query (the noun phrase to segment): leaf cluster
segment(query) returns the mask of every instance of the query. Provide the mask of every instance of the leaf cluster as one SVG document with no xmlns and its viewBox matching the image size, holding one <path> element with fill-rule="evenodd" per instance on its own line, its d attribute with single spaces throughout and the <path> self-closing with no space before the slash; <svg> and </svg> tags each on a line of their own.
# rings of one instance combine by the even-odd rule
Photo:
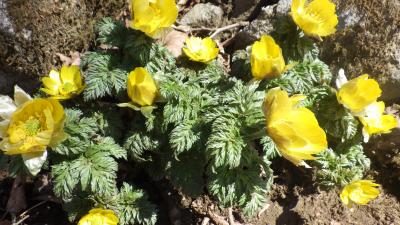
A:
<svg viewBox="0 0 400 225">
<path fill-rule="evenodd" d="M 120 224 L 130 224 L 134 223 L 149 224 L 154 224 L 156 216 L 154 205 L 147 201 L 147 198 L 143 192 L 126 184 L 118 191 L 117 182 L 118 160 L 127 159 L 127 152 L 124 148 L 120 146 L 112 136 L 107 136 L 112 132 L 122 132 L 118 128 L 122 126 L 114 119 L 110 119 L 109 111 L 102 111 L 90 109 L 85 109 L 91 113 L 85 113 L 78 109 L 66 109 L 67 118 L 64 129 L 69 137 L 52 151 L 52 159 L 54 160 L 52 168 L 52 173 L 54 177 L 54 193 L 62 199 L 65 203 L 65 208 L 69 213 L 70 219 L 74 220 L 86 213 L 91 208 L 96 205 L 114 209 L 117 213 L 121 221 Z M 103 202 L 111 202 L 112 207 Z M 114 111 L 114 116 L 119 115 Z M 123 203 L 125 208 L 121 208 Z"/>
<path fill-rule="evenodd" d="M 335 92 L 330 86 L 332 75 L 327 65 L 318 59 L 318 50 L 314 42 L 300 31 L 290 21 L 282 20 L 282 27 L 273 34 L 282 47 L 286 60 L 291 65 L 279 78 L 260 81 L 249 80 L 250 68 L 248 51 L 241 51 L 234 55 L 235 71 L 231 77 L 218 60 L 205 64 L 196 63 L 183 58 L 176 59 L 163 47 L 139 32 L 126 28 L 123 23 L 105 18 L 97 27 L 99 48 L 84 55 L 81 61 L 87 87 L 83 96 L 86 102 L 104 100 L 123 102 L 127 100 L 125 83 L 128 73 L 136 67 L 145 67 L 153 76 L 157 83 L 159 94 L 155 109 L 149 110 L 141 108 L 142 113 L 122 110 L 125 124 L 113 120 L 103 112 L 94 112 L 93 107 L 86 113 L 71 110 L 65 129 L 70 137 L 54 150 L 62 160 L 52 167 L 56 178 L 55 192 L 64 199 L 74 201 L 80 197 L 112 208 L 119 214 L 122 222 L 126 224 L 136 222 L 151 224 L 155 222 L 154 206 L 148 202 L 144 193 L 127 184 L 118 189 L 116 182 L 117 160 L 128 159 L 146 170 L 153 179 L 168 178 L 172 184 L 188 195 L 195 196 L 208 192 L 225 207 L 240 206 L 247 215 L 254 215 L 265 203 L 273 181 L 273 172 L 270 166 L 273 159 L 281 155 L 265 129 L 265 120 L 262 109 L 265 92 L 272 88 L 279 87 L 291 94 L 302 94 L 308 97 L 301 103 L 314 112 L 321 126 L 326 132 L 330 141 L 330 148 L 320 154 L 313 165 L 318 169 L 316 176 L 320 184 L 328 186 L 343 185 L 362 176 L 369 167 L 369 162 L 362 151 L 359 138 L 360 132 L 359 123 L 347 110 L 337 103 Z"/>
</svg>

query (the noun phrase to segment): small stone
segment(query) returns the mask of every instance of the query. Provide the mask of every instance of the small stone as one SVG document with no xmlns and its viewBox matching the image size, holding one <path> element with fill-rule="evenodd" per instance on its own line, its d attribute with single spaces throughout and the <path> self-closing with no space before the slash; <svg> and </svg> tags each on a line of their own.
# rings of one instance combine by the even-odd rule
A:
<svg viewBox="0 0 400 225">
<path fill-rule="evenodd" d="M 200 3 L 201 4 L 196 4 L 188 13 L 183 16 L 180 22 L 183 25 L 187 25 L 193 27 L 207 27 L 211 28 L 218 27 L 222 24 L 223 18 L 223 10 L 219 7 L 209 3 L 204 4 Z"/>
<path fill-rule="evenodd" d="M 290 10 L 291 0 L 281 0 L 276 4 L 268 6 L 262 8 L 260 13 L 258 17 L 254 20 L 246 27 L 239 33 L 237 35 L 235 41 L 235 49 L 242 49 L 249 45 L 262 36 L 260 35 L 269 34 L 275 29 L 274 25 L 282 16 L 286 16 Z"/>
</svg>

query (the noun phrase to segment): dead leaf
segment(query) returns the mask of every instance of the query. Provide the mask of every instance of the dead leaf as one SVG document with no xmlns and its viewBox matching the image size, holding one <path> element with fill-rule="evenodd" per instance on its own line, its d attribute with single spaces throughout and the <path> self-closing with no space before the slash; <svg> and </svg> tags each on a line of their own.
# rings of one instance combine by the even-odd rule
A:
<svg viewBox="0 0 400 225">
<path fill-rule="evenodd" d="M 27 207 L 25 192 L 25 187 L 26 177 L 24 176 L 17 176 L 14 181 L 13 184 L 12 188 L 7 204 L 6 208 L 9 213 L 16 214 L 20 212 Z"/>
<path fill-rule="evenodd" d="M 70 51 L 69 54 L 71 56 L 67 56 L 61 53 L 56 53 L 56 54 L 60 59 L 63 63 L 63 65 L 69 66 L 74 65 L 80 66 L 80 56 L 81 56 L 79 52 L 75 51 Z"/>
<path fill-rule="evenodd" d="M 174 30 L 173 30 L 167 34 L 161 39 L 161 43 L 171 52 L 174 57 L 179 57 L 182 53 L 182 49 L 184 45 L 185 41 L 187 37 L 187 34 L 185 33 Z"/>
</svg>

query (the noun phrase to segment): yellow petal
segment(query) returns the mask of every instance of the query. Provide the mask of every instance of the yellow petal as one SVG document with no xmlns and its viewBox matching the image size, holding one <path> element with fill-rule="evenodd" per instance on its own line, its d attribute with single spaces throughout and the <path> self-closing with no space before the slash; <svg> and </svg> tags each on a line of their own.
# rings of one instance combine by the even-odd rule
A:
<svg viewBox="0 0 400 225">
<path fill-rule="evenodd" d="M 309 110 L 304 107 L 297 107 L 296 105 L 299 99 L 304 99 L 304 96 L 294 96 L 293 98 L 289 98 L 287 92 L 283 91 L 278 88 L 276 88 L 269 91 L 266 96 L 264 104 L 264 111 L 266 118 L 268 135 L 272 138 L 278 149 L 284 157 L 296 165 L 300 165 L 303 164 L 303 160 L 313 160 L 316 158 L 312 155 L 319 153 L 327 148 L 327 141 L 325 132 L 319 126 L 314 114 Z"/>
<path fill-rule="evenodd" d="M 351 110 L 353 114 L 358 114 L 364 110 L 367 106 L 375 102 L 382 92 L 380 88 L 378 83 L 373 79 L 368 79 L 368 75 L 366 74 L 349 81 L 342 86 L 339 90 L 337 94 L 338 101 L 346 107 Z"/>
<path fill-rule="evenodd" d="M 42 80 L 44 88 L 39 89 L 51 96 L 51 98 L 62 100 L 71 98 L 78 94 L 79 94 L 83 91 L 84 87 L 82 80 L 82 77 L 79 66 L 74 65 L 70 66 L 62 66 L 60 73 L 54 70 L 51 71 L 48 77 L 43 78 Z"/>
<path fill-rule="evenodd" d="M 149 36 L 154 37 L 161 31 L 165 28 L 170 27 L 175 21 L 178 15 L 178 9 L 174 0 L 151 0 L 153 1 L 145 0 L 132 0 L 131 3 L 132 8 L 131 9 L 133 17 L 131 25 L 132 28 L 139 30 L 145 33 Z"/>
<path fill-rule="evenodd" d="M 99 208 L 97 208 L 89 211 L 89 213 L 83 217 L 82 217 L 78 223 L 78 225 L 116 225 L 120 222 L 118 218 L 112 210 L 107 210 Z"/>
<path fill-rule="evenodd" d="M 281 48 L 277 45 L 272 37 L 267 35 L 263 35 L 260 41 L 256 41 L 252 46 L 251 59 L 251 66 L 253 78 L 260 79 L 275 77 L 281 74 L 285 69 L 285 62 L 283 57 Z"/>
<path fill-rule="evenodd" d="M 60 78 L 61 76 L 62 83 L 71 83 L 75 84 L 77 80 L 81 80 L 80 79 L 76 79 L 81 77 L 80 73 L 80 69 L 79 66 L 73 65 L 71 66 L 62 66 L 60 73 Z"/>
<path fill-rule="evenodd" d="M 340 195 L 340 197 L 342 201 L 345 205 L 351 206 L 350 202 L 351 203 L 354 203 L 362 205 L 366 205 L 370 201 L 374 199 L 378 196 L 379 196 L 380 192 L 376 187 L 378 187 L 381 185 L 371 182 L 373 181 L 367 180 L 358 180 L 360 181 L 356 181 L 352 182 L 344 187 Z"/>
<path fill-rule="evenodd" d="M 294 21 L 305 33 L 312 36 L 316 36 L 323 37 L 332 34 L 336 31 L 336 26 L 338 23 L 338 19 L 336 13 L 336 8 L 335 4 L 328 0 L 313 0 L 308 5 L 306 0 L 293 0 L 291 8 L 291 14 Z"/>
<path fill-rule="evenodd" d="M 138 67 L 133 71 L 129 74 L 128 79 L 127 89 L 128 95 L 133 102 L 142 106 L 148 106 L 153 104 L 155 100 L 157 93 L 157 87 L 155 82 L 151 75 L 147 71 L 144 67 Z"/>
<path fill-rule="evenodd" d="M 216 43 L 210 38 L 209 37 L 202 39 L 198 37 L 191 37 L 186 39 L 186 47 L 183 48 L 183 52 L 188 56 L 190 60 L 200 62 L 207 63 L 216 58 L 218 54 L 219 50 L 216 46 Z"/>
<path fill-rule="evenodd" d="M 59 88 L 62 84 L 48 77 L 43 77 L 42 80 L 43 86 L 46 88 L 42 88 L 43 91 L 50 95 L 57 95 L 59 92 Z"/>
<path fill-rule="evenodd" d="M 62 83 L 61 80 L 60 74 L 59 72 L 55 70 L 51 70 L 49 74 L 49 78 L 56 82 L 56 83 L 60 84 Z"/>
<path fill-rule="evenodd" d="M 58 141 L 60 133 L 63 133 L 63 125 L 65 116 L 64 111 L 61 105 L 58 101 L 50 99 L 41 99 L 39 98 L 30 100 L 19 106 L 17 110 L 13 113 L 6 131 L 5 136 L 3 131 L 3 139 L 0 145 L 0 149 L 4 151 L 4 153 L 8 155 L 17 154 L 39 153 L 45 151 L 46 147 L 55 142 L 56 138 Z"/>
<path fill-rule="evenodd" d="M 371 117 L 359 117 L 360 120 L 364 127 L 363 129 L 367 132 L 370 136 L 374 134 L 389 133 L 393 128 L 397 127 L 398 123 L 397 119 L 392 115 L 381 115 L 381 116 L 377 118 Z"/>
</svg>

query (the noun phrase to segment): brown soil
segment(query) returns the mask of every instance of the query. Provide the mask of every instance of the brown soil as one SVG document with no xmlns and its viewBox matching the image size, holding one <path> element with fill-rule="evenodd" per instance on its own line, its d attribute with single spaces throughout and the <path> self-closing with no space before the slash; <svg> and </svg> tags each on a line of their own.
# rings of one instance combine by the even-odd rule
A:
<svg viewBox="0 0 400 225">
<path fill-rule="evenodd" d="M 73 225 L 68 222 L 67 216 L 65 211 L 63 211 L 62 207 L 54 197 L 51 190 L 51 184 L 46 182 L 44 184 L 42 178 L 49 175 L 41 174 L 34 180 L 28 180 L 28 181 L 25 187 L 28 208 L 23 210 L 17 215 L 16 220 L 20 225 L 41 225 L 45 224 L 50 225 Z M 0 171 L 0 225 L 11 225 L 12 215 L 6 211 L 6 207 L 9 197 L 13 181 L 13 179 L 9 177 L 7 172 L 4 171 Z M 27 217 L 19 217 L 23 212 Z"/>
<path fill-rule="evenodd" d="M 400 205 L 397 199 L 392 195 L 383 192 L 377 199 L 371 202 L 366 206 L 357 206 L 351 209 L 347 208 L 340 202 L 338 189 L 327 191 L 321 191 L 313 194 L 296 196 L 289 201 L 292 206 L 290 207 L 280 204 L 279 201 L 272 201 L 269 208 L 258 218 L 251 221 L 251 223 L 256 225 L 303 224 L 319 224 L 334 225 L 344 224 L 348 225 L 353 224 L 365 225 L 384 224 L 398 224 L 400 221 Z M 283 188 L 278 186 L 277 188 Z"/>
</svg>

